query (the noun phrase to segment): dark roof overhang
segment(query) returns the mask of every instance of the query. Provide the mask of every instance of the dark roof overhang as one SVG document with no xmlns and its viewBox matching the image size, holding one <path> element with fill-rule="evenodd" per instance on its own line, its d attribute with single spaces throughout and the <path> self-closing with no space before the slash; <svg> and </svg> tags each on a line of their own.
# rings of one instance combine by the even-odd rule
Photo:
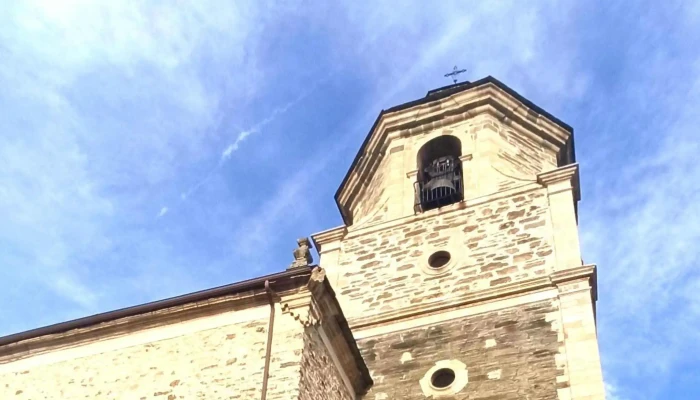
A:
<svg viewBox="0 0 700 400">
<path fill-rule="evenodd" d="M 177 306 L 218 297 L 252 291 L 259 291 L 261 295 L 265 294 L 265 281 L 269 281 L 277 292 L 294 289 L 306 285 L 311 275 L 311 268 L 298 268 L 235 283 L 148 303 L 98 314 L 26 331 L 6 336 L 0 338 L 0 346 L 48 335 L 60 333 L 75 329 L 82 328 L 118 319 L 151 312 Z"/>
</svg>

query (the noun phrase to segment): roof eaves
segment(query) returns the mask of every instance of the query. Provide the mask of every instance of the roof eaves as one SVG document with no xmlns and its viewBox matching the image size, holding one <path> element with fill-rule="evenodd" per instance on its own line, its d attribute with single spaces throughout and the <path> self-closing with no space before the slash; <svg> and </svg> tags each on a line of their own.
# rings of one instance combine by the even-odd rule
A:
<svg viewBox="0 0 700 400">
<path fill-rule="evenodd" d="M 243 281 L 170 298 L 98 314 L 9 335 L 0 338 L 0 346 L 2 346 L 37 337 L 65 332 L 71 330 L 85 327 L 118 319 L 146 313 L 212 298 L 235 294 L 257 289 L 264 289 L 265 280 L 275 285 L 276 291 L 288 289 L 306 284 L 311 273 L 313 266 L 308 269 L 293 269 Z"/>
</svg>

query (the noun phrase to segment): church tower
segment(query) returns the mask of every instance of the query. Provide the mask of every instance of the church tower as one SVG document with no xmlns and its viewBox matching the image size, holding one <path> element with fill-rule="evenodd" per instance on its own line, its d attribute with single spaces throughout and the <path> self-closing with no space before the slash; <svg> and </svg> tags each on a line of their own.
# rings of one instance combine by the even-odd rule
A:
<svg viewBox="0 0 700 400">
<path fill-rule="evenodd" d="M 424 98 L 381 111 L 337 192 L 336 201 L 345 225 L 313 235 L 321 263 L 334 289 L 375 384 L 364 399 L 604 399 L 604 392 L 595 323 L 596 268 L 582 262 L 577 226 L 579 184 L 572 128 L 490 76 L 475 82 L 461 83 L 430 91 Z"/>
</svg>

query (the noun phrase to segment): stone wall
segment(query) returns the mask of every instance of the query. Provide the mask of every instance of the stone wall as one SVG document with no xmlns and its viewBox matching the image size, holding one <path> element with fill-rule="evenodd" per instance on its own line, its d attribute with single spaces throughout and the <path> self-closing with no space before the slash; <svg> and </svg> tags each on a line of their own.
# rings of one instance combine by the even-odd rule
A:
<svg viewBox="0 0 700 400">
<path fill-rule="evenodd" d="M 344 383 L 340 373 L 333 362 L 332 357 L 328 349 L 321 338 L 317 327 L 308 327 L 304 335 L 304 347 L 302 355 L 301 368 L 300 389 L 299 400 L 351 400 L 356 399 L 354 395 L 350 393 L 348 388 Z"/>
<path fill-rule="evenodd" d="M 179 334 L 171 334 L 178 325 L 165 326 L 145 332 L 133 332 L 123 337 L 53 352 L 18 361 L 29 365 L 13 371 L 11 362 L 0 366 L 0 399 L 83 399 L 88 398 L 111 399 L 259 399 L 261 391 L 268 323 L 268 308 L 263 307 L 253 311 L 257 318 L 214 328 Z M 288 400 L 298 395 L 300 362 L 304 339 L 303 327 L 289 315 L 278 315 L 275 325 L 268 400 Z M 63 352 L 71 352 L 77 356 L 60 361 L 55 361 Z M 84 355 L 90 346 L 102 346 L 94 354 Z M 153 340 L 133 345 L 144 335 L 150 336 Z M 187 320 L 184 325 L 197 323 Z"/>
<path fill-rule="evenodd" d="M 534 184 L 531 189 L 512 196 L 507 196 L 467 207 L 451 206 L 453 211 L 433 210 L 410 221 L 389 227 L 350 234 L 342 241 L 337 266 L 328 263 L 324 267 L 336 273 L 337 279 L 334 283 L 346 316 L 350 319 L 447 299 L 470 292 L 491 288 L 547 274 L 553 267 L 552 232 L 548 216 L 547 192 Z M 442 274 L 431 274 L 427 266 L 427 259 L 435 250 L 448 250 L 452 255 L 452 264 Z"/>
<path fill-rule="evenodd" d="M 464 192 L 466 199 L 477 198 L 521 185 L 525 182 L 535 182 L 537 174 L 557 168 L 556 153 L 528 135 L 488 114 L 482 114 L 430 131 L 417 134 L 403 134 L 391 138 L 381 154 L 372 154 L 364 158 L 375 160 L 363 178 L 363 183 L 351 208 L 352 225 L 363 227 L 414 214 L 414 185 L 417 174 L 417 155 L 422 146 L 431 140 L 444 135 L 451 135 L 459 139 L 463 156 Z"/>
<path fill-rule="evenodd" d="M 353 212 L 353 220 L 360 224 L 372 224 L 381 222 L 387 219 L 388 215 L 388 209 L 387 205 L 388 199 L 387 194 L 392 191 L 392 183 L 395 179 L 391 180 L 391 166 L 397 162 L 394 158 L 392 152 L 389 157 L 383 157 L 375 172 L 370 179 L 362 199 L 358 201 L 357 206 Z"/>
<path fill-rule="evenodd" d="M 545 151 L 530 140 L 521 136 L 512 130 L 506 129 L 498 129 L 499 135 L 499 147 L 497 153 L 496 166 L 501 172 L 520 179 L 532 179 L 538 174 L 545 171 L 553 169 L 557 166 L 555 154 Z M 517 179 L 504 179 L 499 181 L 499 189 L 504 190 L 519 184 L 522 182 Z"/>
<path fill-rule="evenodd" d="M 375 400 L 422 400 L 427 398 L 419 382 L 430 368 L 441 360 L 457 360 L 466 364 L 468 381 L 464 388 L 449 399 L 465 399 L 502 400 L 511 399 L 558 400 L 557 388 L 566 387 L 565 372 L 554 360 L 561 346 L 556 319 L 557 309 L 555 302 L 548 300 L 424 326 L 361 339 L 358 343 L 375 382 L 374 386 L 364 398 Z"/>
</svg>

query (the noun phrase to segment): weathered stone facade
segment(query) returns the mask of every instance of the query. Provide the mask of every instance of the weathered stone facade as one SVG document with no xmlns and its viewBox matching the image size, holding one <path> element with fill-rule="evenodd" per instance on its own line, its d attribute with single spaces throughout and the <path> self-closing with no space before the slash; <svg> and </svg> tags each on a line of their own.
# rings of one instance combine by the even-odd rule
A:
<svg viewBox="0 0 700 400">
<path fill-rule="evenodd" d="M 366 399 L 394 399 L 417 400 L 426 398 L 419 383 L 425 372 L 439 360 L 456 359 L 466 364 L 468 371 L 468 383 L 460 394 L 455 395 L 453 399 L 527 399 L 558 400 L 557 376 L 563 375 L 563 370 L 556 364 L 554 355 L 558 353 L 560 346 L 558 328 L 553 323 L 556 319 L 557 306 L 550 300 L 446 321 L 403 331 L 398 331 L 359 340 L 362 354 L 373 374 L 375 384 Z"/>
<path fill-rule="evenodd" d="M 230 399 L 256 399 L 261 386 L 267 334 L 266 308 L 262 307 L 258 311 L 256 319 L 185 334 L 184 327 L 166 326 L 149 333 L 154 340 L 134 345 L 137 337 L 114 339 L 109 343 L 95 343 L 72 349 L 77 356 L 53 363 L 49 357 L 44 365 L 39 359 L 36 364 L 0 374 L 0 399 L 73 399 L 96 398 L 114 399 L 121 398 L 144 399 L 159 398 L 171 400 L 185 398 Z M 280 320 L 278 324 L 276 351 L 272 360 L 275 382 L 281 383 L 270 390 L 269 398 L 286 399 L 286 390 L 298 380 L 299 366 L 297 353 L 303 348 L 303 327 Z M 107 351 L 89 349 L 101 345 L 106 345 Z M 178 328 L 182 330 L 169 339 L 170 331 Z M 78 357 L 79 350 L 95 354 Z"/>
<path fill-rule="evenodd" d="M 441 210 L 378 230 L 372 230 L 354 235 L 342 242 L 338 268 L 338 280 L 332 283 L 338 288 L 347 318 L 380 314 L 428 302 L 441 301 L 469 292 L 491 288 L 544 275 L 554 269 L 554 258 L 552 244 L 552 231 L 548 216 L 548 204 L 545 191 L 538 187 L 530 187 L 511 195 L 485 202 L 472 207 L 455 207 L 451 210 Z M 452 255 L 454 265 L 441 274 L 429 275 L 424 272 L 428 256 L 439 249 L 448 249 Z"/>
<path fill-rule="evenodd" d="M 343 381 L 342 375 L 333 362 L 332 356 L 323 342 L 320 334 L 316 328 L 307 328 L 304 338 L 304 347 L 302 355 L 301 368 L 300 392 L 299 400 L 351 400 L 355 398 L 354 393 L 351 393 Z"/>
<path fill-rule="evenodd" d="M 104 322 L 18 341 L 0 348 L 0 398 L 5 399 L 188 399 L 257 399 L 261 398 L 270 316 L 270 307 L 264 290 L 215 297 Z M 291 280 L 283 292 L 275 294 L 275 312 L 266 398 L 270 400 L 353 399 L 371 384 L 353 339 L 345 325 L 340 309 L 321 270 L 297 269 L 280 278 Z"/>
</svg>

